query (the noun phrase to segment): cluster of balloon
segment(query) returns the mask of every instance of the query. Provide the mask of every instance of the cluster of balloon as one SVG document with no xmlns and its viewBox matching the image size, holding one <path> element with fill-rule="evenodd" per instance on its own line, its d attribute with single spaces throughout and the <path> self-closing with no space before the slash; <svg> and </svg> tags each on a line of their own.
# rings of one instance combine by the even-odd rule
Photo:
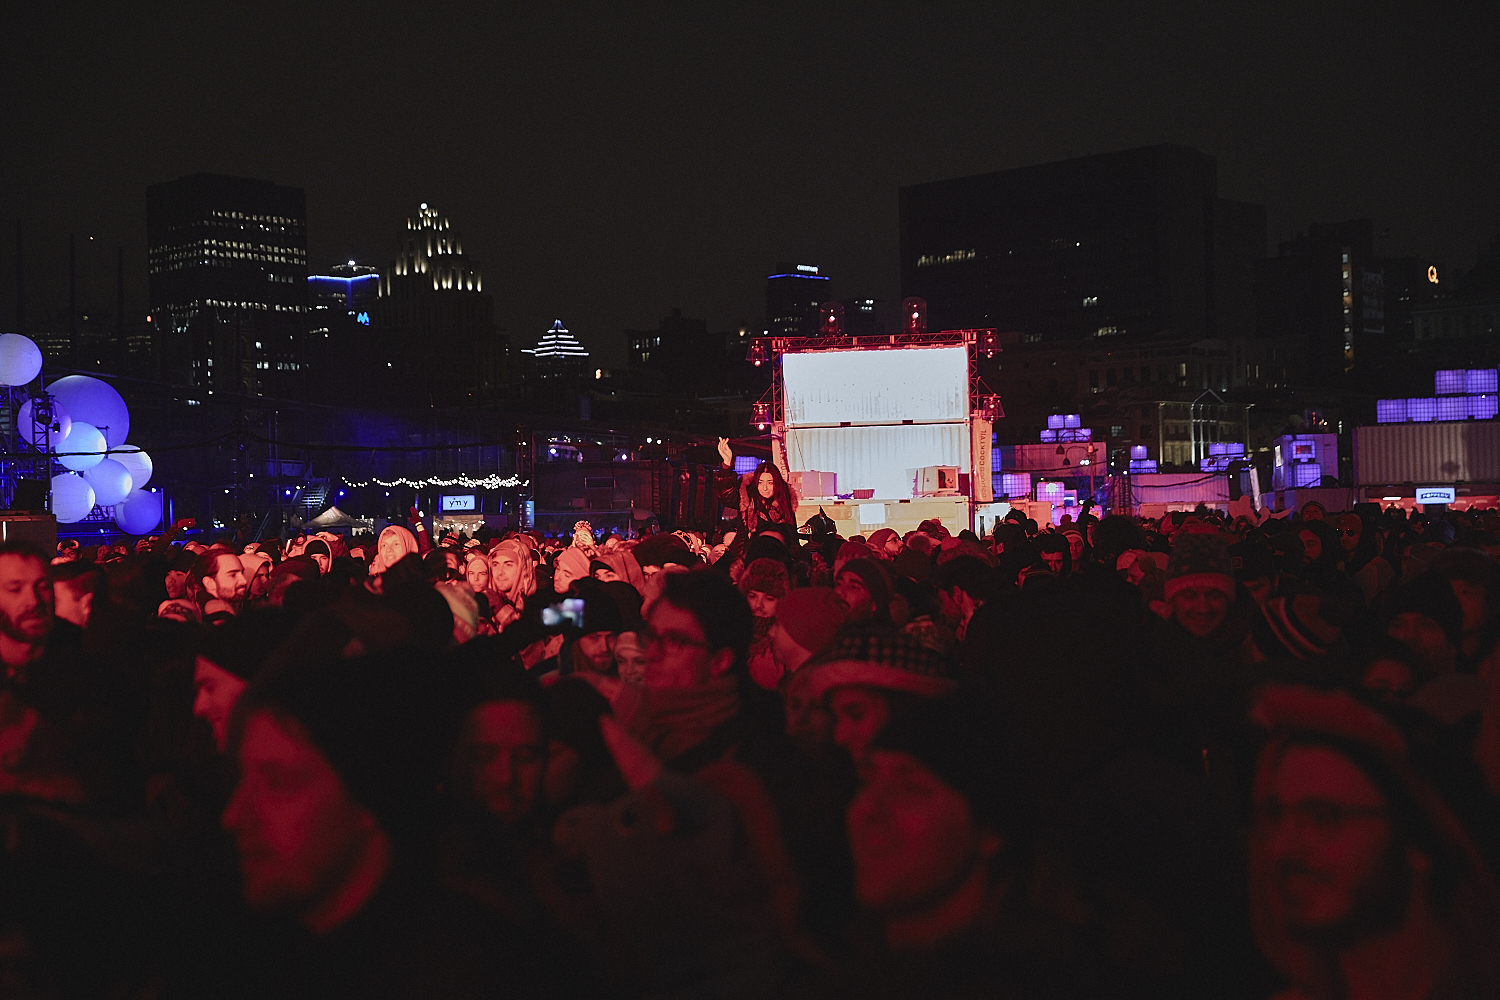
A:
<svg viewBox="0 0 1500 1000">
<path fill-rule="evenodd" d="M 70 375 L 57 380 L 45 388 L 51 398 L 50 407 L 39 406 L 37 400 L 29 399 L 18 410 L 16 427 L 22 438 L 40 451 L 50 447 L 68 471 L 52 478 L 52 511 L 60 523 L 74 523 L 88 516 L 95 506 L 110 507 L 117 526 L 128 534 L 142 535 L 158 527 L 162 517 L 162 496 L 144 489 L 154 471 L 150 457 L 137 446 L 126 444 L 130 423 L 128 408 L 119 393 L 105 381 L 85 375 Z M 42 353 L 32 341 L 19 333 L 0 335 L 0 386 L 25 386 L 37 379 L 42 367 Z"/>
</svg>

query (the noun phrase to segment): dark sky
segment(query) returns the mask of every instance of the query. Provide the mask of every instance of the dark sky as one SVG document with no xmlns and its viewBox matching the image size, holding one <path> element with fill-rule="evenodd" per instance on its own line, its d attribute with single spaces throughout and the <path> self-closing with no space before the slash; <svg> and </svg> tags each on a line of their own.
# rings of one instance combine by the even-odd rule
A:
<svg viewBox="0 0 1500 1000">
<path fill-rule="evenodd" d="M 1188 144 L 1218 156 L 1220 194 L 1269 206 L 1272 242 L 1311 222 L 1368 216 L 1390 234 L 1378 250 L 1431 256 L 1439 264 L 1466 268 L 1500 222 L 1500 94 L 1493 56 L 1500 26 L 1492 4 L 1345 3 L 872 5 L 854 4 L 626 6 L 535 4 L 520 12 L 450 2 L 314 5 L 97 5 L 40 4 L 7 16 L 0 44 L 0 329 L 14 322 L 14 219 L 26 226 L 29 327 L 63 326 L 68 233 L 79 236 L 84 306 L 113 308 L 115 247 L 125 247 L 130 306 L 145 307 L 145 185 L 204 169 L 305 187 L 313 268 L 350 258 L 387 265 L 406 216 L 425 200 L 450 215 L 496 296 L 496 316 L 520 346 L 530 344 L 556 315 L 609 362 L 623 356 L 622 329 L 651 326 L 674 305 L 720 329 L 761 318 L 765 275 L 778 259 L 820 264 L 835 296 L 898 296 L 897 187 L 907 184 L 1161 142 Z"/>
</svg>

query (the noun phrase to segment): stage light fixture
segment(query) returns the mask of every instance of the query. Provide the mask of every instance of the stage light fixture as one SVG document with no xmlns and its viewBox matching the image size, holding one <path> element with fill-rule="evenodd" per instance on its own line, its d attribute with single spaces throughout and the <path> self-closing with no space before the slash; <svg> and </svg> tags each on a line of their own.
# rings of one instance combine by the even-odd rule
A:
<svg viewBox="0 0 1500 1000">
<path fill-rule="evenodd" d="M 751 362 L 754 366 L 761 366 L 767 359 L 767 351 L 765 342 L 761 339 L 756 339 L 751 341 L 747 355 L 747 360 Z"/>
<path fill-rule="evenodd" d="M 844 306 L 835 300 L 823 304 L 820 308 L 821 317 L 820 330 L 821 334 L 826 337 L 837 337 L 842 335 L 844 331 Z"/>
<path fill-rule="evenodd" d="M 752 405 L 752 421 L 758 430 L 764 431 L 768 428 L 770 421 L 770 413 L 771 407 L 769 403 L 762 402 L 758 402 Z"/>
<path fill-rule="evenodd" d="M 985 359 L 993 359 L 999 351 L 998 338 L 995 330 L 985 330 L 980 333 L 979 345 L 980 351 Z"/>
<path fill-rule="evenodd" d="M 905 334 L 922 334 L 926 332 L 927 326 L 927 303 L 925 299 L 918 297 L 910 297 L 903 300 L 903 316 L 902 329 Z"/>
</svg>

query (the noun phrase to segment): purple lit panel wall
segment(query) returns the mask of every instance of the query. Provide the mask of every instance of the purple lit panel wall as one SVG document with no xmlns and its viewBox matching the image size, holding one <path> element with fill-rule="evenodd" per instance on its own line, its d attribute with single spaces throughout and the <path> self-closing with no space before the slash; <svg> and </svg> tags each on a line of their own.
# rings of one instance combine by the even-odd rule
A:
<svg viewBox="0 0 1500 1000">
<path fill-rule="evenodd" d="M 1407 419 L 1416 422 L 1433 422 L 1436 418 L 1436 402 L 1435 398 L 1414 397 L 1407 400 Z"/>
<path fill-rule="evenodd" d="M 1407 421 L 1407 399 L 1385 399 L 1377 400 L 1376 409 L 1376 415 L 1377 423 L 1398 423 Z"/>
<path fill-rule="evenodd" d="M 1500 372 L 1495 369 L 1477 369 L 1465 371 L 1465 391 L 1470 394 L 1494 394 L 1500 391 Z"/>
<path fill-rule="evenodd" d="M 1302 463 L 1290 467 L 1292 473 L 1292 488 L 1316 487 L 1320 482 L 1322 477 L 1321 466 L 1317 463 Z"/>
<path fill-rule="evenodd" d="M 1466 370 L 1438 370 L 1435 375 L 1435 395 L 1444 395 L 1461 394 L 1465 392 L 1466 376 Z"/>
<path fill-rule="evenodd" d="M 1469 401 L 1467 396 L 1439 396 L 1436 400 L 1436 421 L 1456 421 L 1468 419 L 1469 411 Z"/>
</svg>

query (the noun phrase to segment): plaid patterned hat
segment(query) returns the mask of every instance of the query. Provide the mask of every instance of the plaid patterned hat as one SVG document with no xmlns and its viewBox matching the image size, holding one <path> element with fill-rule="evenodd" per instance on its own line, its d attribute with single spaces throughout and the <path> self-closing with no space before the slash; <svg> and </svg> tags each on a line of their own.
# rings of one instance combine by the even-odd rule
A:
<svg viewBox="0 0 1500 1000">
<path fill-rule="evenodd" d="M 1206 587 L 1218 589 L 1233 599 L 1236 583 L 1232 574 L 1232 561 L 1227 544 L 1221 536 L 1202 534 L 1180 534 L 1173 542 L 1166 575 L 1165 598 L 1170 601 L 1176 593 L 1189 587 Z"/>
<path fill-rule="evenodd" d="M 1263 653 L 1272 657 L 1288 657 L 1303 661 L 1319 659 L 1327 655 L 1341 638 L 1341 626 L 1324 618 L 1328 610 L 1322 598 L 1309 594 L 1299 594 L 1292 597 L 1278 597 L 1270 599 L 1263 608 L 1261 618 L 1252 622 L 1252 635 Z"/>
<path fill-rule="evenodd" d="M 845 629 L 816 657 L 802 669 L 808 672 L 806 696 L 817 699 L 836 687 L 865 686 L 929 697 L 948 693 L 958 686 L 950 663 L 936 651 L 923 644 L 913 636 L 883 628 L 857 625 Z"/>
</svg>

